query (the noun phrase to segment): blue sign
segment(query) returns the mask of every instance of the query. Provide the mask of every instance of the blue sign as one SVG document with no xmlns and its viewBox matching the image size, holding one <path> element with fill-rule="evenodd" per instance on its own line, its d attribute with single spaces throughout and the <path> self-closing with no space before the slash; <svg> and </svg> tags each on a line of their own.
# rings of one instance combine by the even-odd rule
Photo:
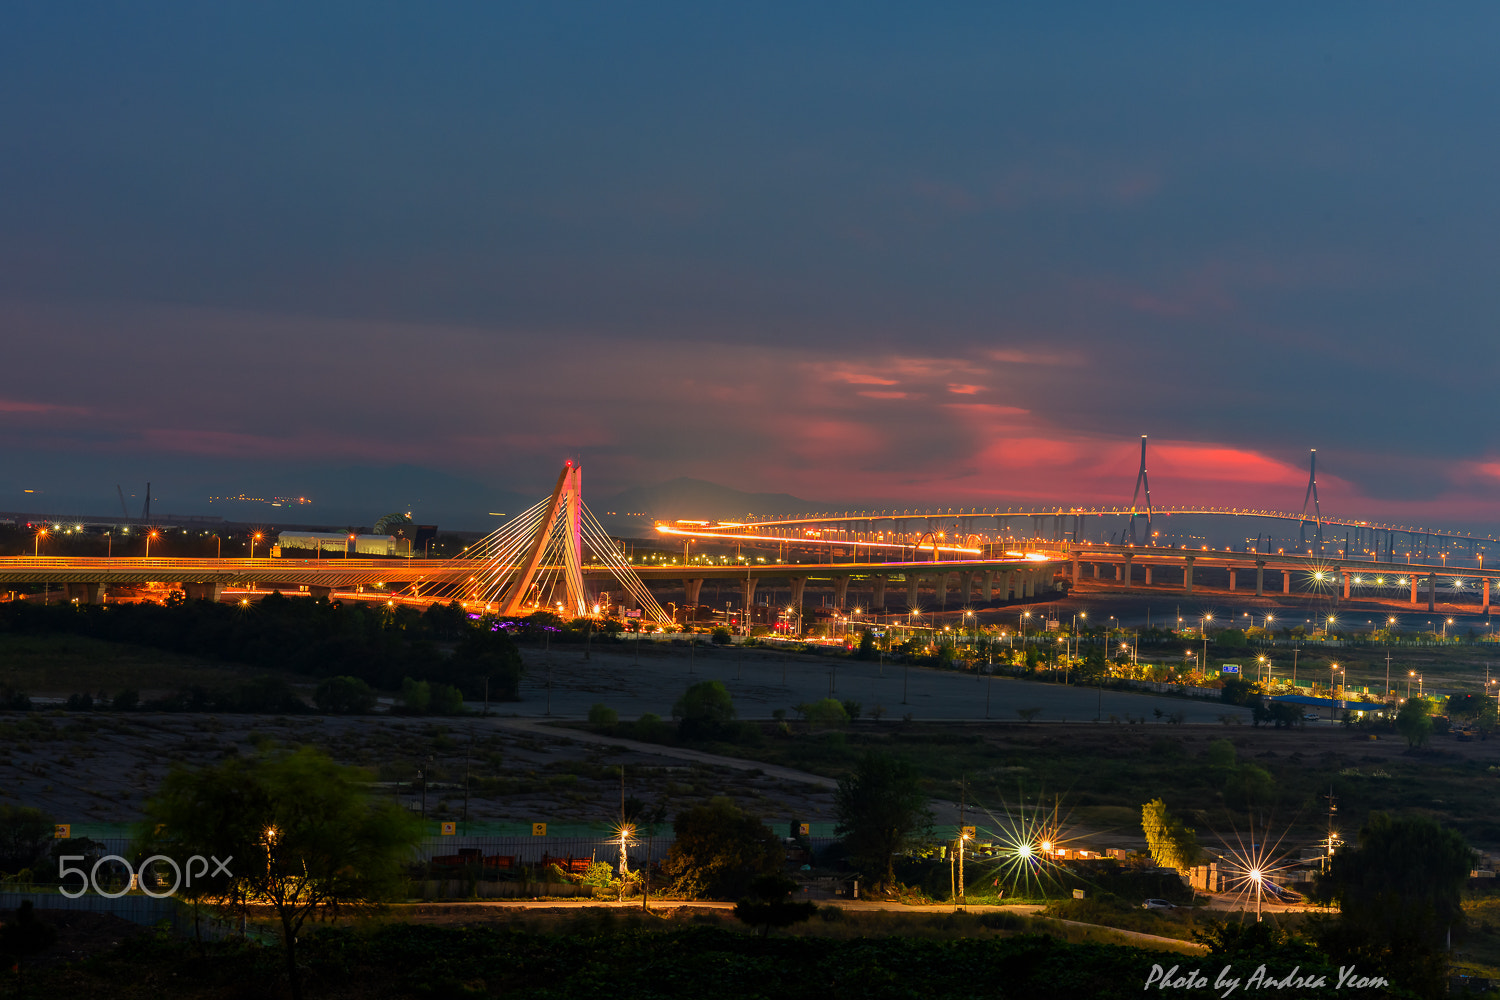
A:
<svg viewBox="0 0 1500 1000">
<path fill-rule="evenodd" d="M 1236 674 L 1240 673 L 1240 669 L 1239 665 L 1231 664 L 1224 664 L 1222 667 L 1222 672 Z"/>
</svg>

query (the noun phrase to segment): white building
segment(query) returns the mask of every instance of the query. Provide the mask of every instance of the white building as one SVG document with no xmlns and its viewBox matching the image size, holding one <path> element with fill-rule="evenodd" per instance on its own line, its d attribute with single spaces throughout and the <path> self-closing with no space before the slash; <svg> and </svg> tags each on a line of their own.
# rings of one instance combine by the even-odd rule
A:
<svg viewBox="0 0 1500 1000">
<path fill-rule="evenodd" d="M 323 554 L 330 557 L 343 555 L 346 550 L 350 556 L 379 558 L 406 555 L 406 543 L 393 536 L 368 534 L 355 535 L 352 540 L 348 534 L 340 532 L 296 532 L 288 531 L 280 534 L 272 555 L 285 557 Z"/>
</svg>

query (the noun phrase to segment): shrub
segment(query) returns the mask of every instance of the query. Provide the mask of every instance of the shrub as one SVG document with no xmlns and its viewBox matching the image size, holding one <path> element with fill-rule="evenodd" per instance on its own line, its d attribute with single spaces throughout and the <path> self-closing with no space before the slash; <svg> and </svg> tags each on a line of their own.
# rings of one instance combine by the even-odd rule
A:
<svg viewBox="0 0 1500 1000">
<path fill-rule="evenodd" d="M 728 645 L 732 644 L 732 636 L 728 628 L 721 626 L 713 628 L 711 635 L 711 642 L 715 645 Z"/>
<path fill-rule="evenodd" d="M 363 714 L 372 710 L 376 701 L 374 693 L 366 682 L 358 678 L 347 676 L 337 676 L 323 680 L 314 693 L 314 703 L 319 710 L 331 714 Z"/>
<path fill-rule="evenodd" d="M 402 706 L 409 712 L 418 714 L 427 713 L 431 702 L 431 688 L 427 681 L 415 681 L 408 677 L 403 679 L 401 690 L 399 695 Z"/>
<path fill-rule="evenodd" d="M 614 709 L 608 707 L 602 703 L 596 703 L 589 708 L 587 719 L 590 724 L 598 726 L 612 727 L 618 723 L 618 712 Z"/>
<path fill-rule="evenodd" d="M 672 715 L 679 720 L 679 733 L 685 738 L 712 738 L 720 735 L 734 718 L 736 713 L 731 696 L 722 682 L 714 680 L 701 682 L 691 686 L 673 706 Z"/>
</svg>

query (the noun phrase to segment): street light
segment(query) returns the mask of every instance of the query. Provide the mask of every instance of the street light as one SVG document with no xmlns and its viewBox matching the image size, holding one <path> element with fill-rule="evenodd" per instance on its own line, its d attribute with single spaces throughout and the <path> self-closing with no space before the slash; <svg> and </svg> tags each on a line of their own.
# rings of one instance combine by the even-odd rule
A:
<svg viewBox="0 0 1500 1000">
<path fill-rule="evenodd" d="M 38 530 L 34 536 L 34 557 L 39 557 L 39 542 L 42 537 L 46 537 L 49 533 L 47 529 L 44 527 Z"/>
<path fill-rule="evenodd" d="M 145 553 L 146 558 L 149 558 L 150 552 L 150 544 L 152 539 L 158 537 L 158 532 L 154 530 L 150 530 L 146 536 Z"/>
<path fill-rule="evenodd" d="M 253 561 L 254 555 L 254 549 L 256 542 L 262 539 L 262 534 L 257 532 L 250 537 L 249 545 L 250 557 Z"/>
</svg>

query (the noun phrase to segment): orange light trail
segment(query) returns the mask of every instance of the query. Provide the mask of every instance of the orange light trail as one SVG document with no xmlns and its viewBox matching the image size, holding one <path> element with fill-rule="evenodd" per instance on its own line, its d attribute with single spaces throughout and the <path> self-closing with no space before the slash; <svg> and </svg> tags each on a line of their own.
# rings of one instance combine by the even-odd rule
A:
<svg viewBox="0 0 1500 1000">
<path fill-rule="evenodd" d="M 718 539 L 727 541 L 742 540 L 762 541 L 783 544 L 798 544 L 835 545 L 902 550 L 910 548 L 928 552 L 933 546 L 927 545 L 812 538 L 788 538 L 743 534 L 729 534 L 707 531 L 692 531 L 657 524 L 656 531 L 665 534 Z M 982 549 L 939 544 L 937 551 L 977 555 L 982 554 Z"/>
</svg>

